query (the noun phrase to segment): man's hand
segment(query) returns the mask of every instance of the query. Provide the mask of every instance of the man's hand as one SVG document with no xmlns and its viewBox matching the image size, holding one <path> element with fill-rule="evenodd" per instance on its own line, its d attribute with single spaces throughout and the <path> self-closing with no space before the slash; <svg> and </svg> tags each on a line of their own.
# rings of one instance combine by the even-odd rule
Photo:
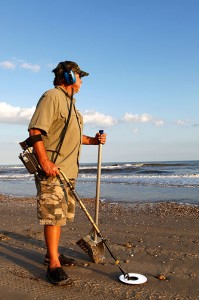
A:
<svg viewBox="0 0 199 300">
<path fill-rule="evenodd" d="M 39 162 L 43 170 L 47 176 L 52 176 L 57 177 L 55 176 L 59 174 L 59 171 L 56 165 L 52 162 L 49 159 L 46 152 L 43 141 L 38 141 L 33 145 L 34 151 Z M 34 129 L 30 129 L 29 132 L 30 136 L 35 136 L 33 135 L 41 134 L 41 130 L 32 128 Z"/>
<path fill-rule="evenodd" d="M 82 144 L 87 145 L 94 145 L 105 144 L 106 142 L 106 135 L 105 133 L 101 134 L 100 133 L 96 133 L 95 137 L 91 137 L 83 135 L 82 140 Z"/>
<path fill-rule="evenodd" d="M 97 142 L 97 144 L 105 144 L 106 142 L 106 134 L 105 133 L 101 134 L 100 133 L 96 133 L 95 138 Z"/>
<path fill-rule="evenodd" d="M 42 159 L 40 163 L 43 170 L 47 176 L 52 176 L 56 177 L 59 173 L 59 171 L 56 165 L 48 159 L 44 160 L 43 162 Z"/>
</svg>

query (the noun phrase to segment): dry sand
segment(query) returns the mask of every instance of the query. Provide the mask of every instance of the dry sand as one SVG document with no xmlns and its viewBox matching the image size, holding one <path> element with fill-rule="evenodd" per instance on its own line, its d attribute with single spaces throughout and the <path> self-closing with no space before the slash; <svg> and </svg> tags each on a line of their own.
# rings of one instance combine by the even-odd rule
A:
<svg viewBox="0 0 199 300">
<path fill-rule="evenodd" d="M 39 299 L 43 300 L 76 299 L 149 299 L 154 300 L 163 299 L 167 300 L 172 299 L 180 300 L 184 299 L 199 300 L 199 206 L 178 205 L 173 203 L 148 204 L 128 206 L 100 203 L 100 211 L 99 226 L 103 235 L 108 241 L 110 248 L 120 261 L 122 266 L 127 272 L 144 274 L 148 280 L 144 285 L 129 285 L 121 283 L 118 279 L 121 272 L 107 251 L 105 261 L 101 264 L 94 264 L 90 259 L 76 244 L 77 240 L 89 233 L 91 227 L 83 211 L 77 205 L 75 221 L 64 227 L 61 239 L 60 250 L 64 254 L 77 260 L 78 264 L 75 268 L 65 268 L 66 272 L 75 280 L 72 287 L 57 287 L 50 284 L 46 278 L 46 266 L 42 265 L 46 250 L 43 235 L 43 228 L 38 224 L 36 214 L 36 200 L 32 198 L 14 198 L 6 196 L 0 196 L 1 217 L 0 252 L 1 259 L 0 263 L 1 269 L 0 284 L 0 299 L 13 300 Z M 93 199 L 85 199 L 84 203 L 93 216 L 94 210 Z"/>
</svg>

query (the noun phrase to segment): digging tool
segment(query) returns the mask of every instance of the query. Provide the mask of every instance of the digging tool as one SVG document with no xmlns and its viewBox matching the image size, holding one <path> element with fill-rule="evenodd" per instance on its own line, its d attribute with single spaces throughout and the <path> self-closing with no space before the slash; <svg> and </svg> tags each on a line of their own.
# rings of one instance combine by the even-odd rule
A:
<svg viewBox="0 0 199 300">
<path fill-rule="evenodd" d="M 96 230 L 93 228 L 90 232 L 89 234 L 77 241 L 77 245 L 88 255 L 90 256 L 93 262 L 98 263 L 102 262 L 104 260 L 105 256 L 105 249 L 104 244 L 101 239 L 97 234 Z M 102 151 L 102 144 L 100 143 L 98 147 L 98 153 L 97 174 L 96 188 L 95 209 L 95 223 L 98 227 L 99 213 L 99 208 L 100 188 L 101 169 Z M 105 133 L 104 132 L 103 130 L 99 130 L 100 135 L 101 134 Z"/>
<path fill-rule="evenodd" d="M 120 275 L 119 280 L 124 283 L 131 284 L 141 284 L 146 282 L 147 280 L 147 278 L 143 275 L 135 273 L 127 273 L 122 267 L 119 260 L 117 259 L 111 250 L 107 242 L 103 237 L 101 232 L 89 213 L 86 208 L 84 204 L 75 190 L 73 186 L 63 172 L 60 169 L 60 172 L 75 198 L 78 202 L 80 205 L 80 206 L 84 212 L 91 223 L 97 234 L 101 239 L 101 240 L 107 249 L 111 256 L 114 260 L 116 264 L 122 273 L 122 275 Z M 86 244 L 86 240 L 82 241 Z M 61 177 L 60 179 L 63 184 Z"/>
<path fill-rule="evenodd" d="M 98 227 L 99 223 L 98 225 L 99 218 L 99 206 L 100 192 L 100 188 L 101 170 L 102 152 L 102 144 L 100 143 L 98 147 L 98 159 L 97 170 L 97 174 L 96 191 L 95 208 L 95 222 Z M 95 230 L 95 242 L 97 242 L 97 233 Z M 102 134 L 105 132 L 103 130 L 99 130 L 99 133 Z"/>
</svg>

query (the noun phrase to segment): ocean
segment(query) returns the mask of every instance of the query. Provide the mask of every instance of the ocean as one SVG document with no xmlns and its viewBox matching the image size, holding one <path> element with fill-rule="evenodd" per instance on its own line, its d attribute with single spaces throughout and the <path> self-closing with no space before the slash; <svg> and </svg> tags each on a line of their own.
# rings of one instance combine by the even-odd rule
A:
<svg viewBox="0 0 199 300">
<path fill-rule="evenodd" d="M 127 203 L 143 203 L 166 202 L 174 202 L 195 205 L 199 205 L 199 161 L 167 161 L 163 162 L 126 162 L 102 163 L 100 185 L 100 200 L 114 203 L 122 202 Z M 36 190 L 33 175 L 29 174 L 23 165 L 0 165 L 0 194 L 4 194 L 18 197 L 35 196 Z M 77 180 L 76 190 L 81 198 L 87 197 L 91 198 L 96 196 L 96 189 L 97 164 L 91 163 L 85 163 L 80 165 L 79 176 Z"/>
</svg>

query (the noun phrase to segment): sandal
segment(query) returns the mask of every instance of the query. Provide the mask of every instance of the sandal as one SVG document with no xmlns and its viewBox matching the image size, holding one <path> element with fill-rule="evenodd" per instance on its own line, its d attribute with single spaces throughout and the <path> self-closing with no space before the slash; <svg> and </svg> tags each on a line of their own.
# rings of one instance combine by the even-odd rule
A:
<svg viewBox="0 0 199 300">
<path fill-rule="evenodd" d="M 77 262 L 73 259 L 69 258 L 68 259 L 65 255 L 61 254 L 59 255 L 59 259 L 61 266 L 65 266 L 72 267 L 77 265 Z M 47 254 L 46 253 L 44 264 L 47 265 L 49 264 L 49 258 Z"/>
<path fill-rule="evenodd" d="M 47 269 L 47 277 L 52 284 L 60 286 L 67 285 L 69 286 L 73 284 L 73 280 L 66 274 L 62 267 L 59 267 L 53 270 L 50 270 L 50 268 Z"/>
</svg>

